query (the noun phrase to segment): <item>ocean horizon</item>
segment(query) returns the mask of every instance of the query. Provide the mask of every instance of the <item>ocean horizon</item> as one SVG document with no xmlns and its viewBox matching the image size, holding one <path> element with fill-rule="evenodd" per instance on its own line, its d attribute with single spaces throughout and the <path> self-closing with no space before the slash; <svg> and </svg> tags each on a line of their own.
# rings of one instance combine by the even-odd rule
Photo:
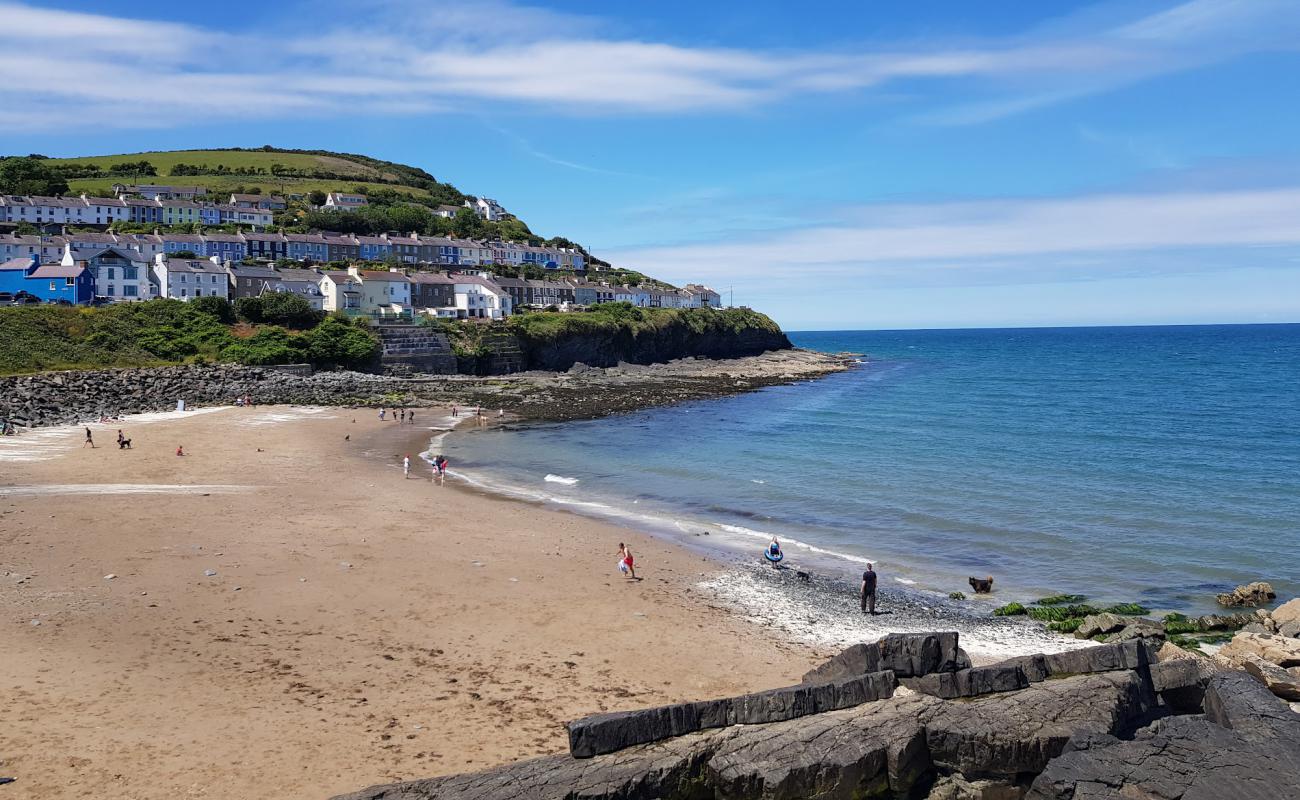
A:
<svg viewBox="0 0 1300 800">
<path fill-rule="evenodd" d="M 821 351 L 862 353 L 863 363 L 847 373 L 731 397 L 578 422 L 530 424 L 449 437 L 443 445 L 459 474 L 487 489 L 616 520 L 733 558 L 756 561 L 773 535 L 784 543 L 789 564 L 849 578 L 872 560 L 886 584 L 942 593 L 971 590 L 966 578 L 992 576 L 1000 603 L 1067 591 L 1101 602 L 1136 601 L 1160 611 L 1215 611 L 1214 594 L 1251 580 L 1268 580 L 1284 597 L 1300 592 L 1300 570 L 1293 556 L 1300 544 L 1300 324 L 1281 324 L 810 331 L 789 333 L 794 345 Z"/>
</svg>

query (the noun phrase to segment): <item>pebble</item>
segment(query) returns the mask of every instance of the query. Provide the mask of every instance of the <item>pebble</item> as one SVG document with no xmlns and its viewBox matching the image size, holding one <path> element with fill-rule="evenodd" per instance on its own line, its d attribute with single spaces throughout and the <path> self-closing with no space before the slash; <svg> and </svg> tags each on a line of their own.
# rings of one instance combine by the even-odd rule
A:
<svg viewBox="0 0 1300 800">
<path fill-rule="evenodd" d="M 339 562 L 339 565 L 341 568 L 348 569 L 352 567 L 352 563 L 344 561 L 345 562 Z"/>
<path fill-rule="evenodd" d="M 242 587 L 238 586 L 234 586 L 232 590 L 237 592 L 242 590 Z"/>
<path fill-rule="evenodd" d="M 299 577 L 299 582 L 307 582 L 307 578 L 303 577 Z"/>
<path fill-rule="evenodd" d="M 519 582 L 519 579 L 513 577 L 508 580 L 511 582 Z"/>
<path fill-rule="evenodd" d="M 105 575 L 103 579 L 106 580 L 113 580 L 117 578 L 116 574 L 111 573 L 106 575 Z"/>
<path fill-rule="evenodd" d="M 30 625 L 33 626 L 39 626 L 42 624 L 40 620 L 34 619 L 30 621 Z"/>
<path fill-rule="evenodd" d="M 217 575 L 216 571 L 212 569 L 206 569 L 203 574 L 208 577 L 212 577 Z"/>
</svg>

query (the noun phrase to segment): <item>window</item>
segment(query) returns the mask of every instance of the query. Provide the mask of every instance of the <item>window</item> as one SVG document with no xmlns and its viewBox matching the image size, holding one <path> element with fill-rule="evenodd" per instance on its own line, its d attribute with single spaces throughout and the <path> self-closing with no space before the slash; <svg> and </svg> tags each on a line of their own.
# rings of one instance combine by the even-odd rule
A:
<svg viewBox="0 0 1300 800">
<path fill-rule="evenodd" d="M 188 290 L 182 287 L 181 292 L 181 297 L 187 297 L 188 295 Z"/>
<path fill-rule="evenodd" d="M 113 267 L 107 267 L 107 280 L 115 280 L 115 271 Z"/>
<path fill-rule="evenodd" d="M 196 288 L 195 295 L 195 297 L 199 297 L 202 296 L 202 290 L 198 288 Z"/>
<path fill-rule="evenodd" d="M 123 273 L 123 279 L 128 280 L 137 280 L 138 278 L 137 268 L 133 267 L 124 267 L 122 271 Z"/>
<path fill-rule="evenodd" d="M 56 281 L 50 281 L 49 288 L 52 291 L 56 291 L 57 289 Z"/>
<path fill-rule="evenodd" d="M 69 278 L 65 278 L 65 286 L 71 287 L 76 285 L 76 279 L 72 277 L 67 277 Z"/>
<path fill-rule="evenodd" d="M 123 291 L 123 296 L 133 297 L 138 296 L 138 291 L 136 285 L 125 285 Z"/>
<path fill-rule="evenodd" d="M 106 295 L 110 297 L 115 295 L 115 287 L 111 284 L 106 287 Z"/>
</svg>

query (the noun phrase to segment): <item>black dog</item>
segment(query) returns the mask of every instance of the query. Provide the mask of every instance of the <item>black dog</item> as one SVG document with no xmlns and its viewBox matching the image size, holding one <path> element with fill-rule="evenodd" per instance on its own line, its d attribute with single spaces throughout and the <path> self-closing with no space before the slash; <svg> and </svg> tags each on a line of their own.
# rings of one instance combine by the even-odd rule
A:
<svg viewBox="0 0 1300 800">
<path fill-rule="evenodd" d="M 119 449 L 131 449 L 132 445 L 131 444 L 132 440 L 128 438 L 123 439 L 119 440 Z"/>
<path fill-rule="evenodd" d="M 992 587 L 994 580 L 992 575 L 984 579 L 969 577 L 969 583 L 976 594 L 986 594 L 991 592 Z"/>
</svg>

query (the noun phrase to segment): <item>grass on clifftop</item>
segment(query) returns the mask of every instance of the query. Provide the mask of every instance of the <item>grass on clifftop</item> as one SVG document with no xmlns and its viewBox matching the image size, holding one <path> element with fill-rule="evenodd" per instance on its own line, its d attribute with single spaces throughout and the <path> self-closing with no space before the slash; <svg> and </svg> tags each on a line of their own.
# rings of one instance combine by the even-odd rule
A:
<svg viewBox="0 0 1300 800">
<path fill-rule="evenodd" d="M 736 334 L 750 329 L 782 334 L 779 326 L 764 314 L 746 308 L 716 309 L 710 308 L 688 309 L 641 308 L 624 302 L 600 304 L 585 312 L 563 314 L 540 312 L 520 314 L 509 318 L 507 324 L 512 331 L 531 343 L 543 344 L 571 336 L 612 335 L 626 332 L 635 337 L 645 333 L 653 333 L 675 325 L 681 325 L 694 334 Z"/>
<path fill-rule="evenodd" d="M 274 324 L 237 324 L 233 307 L 220 298 L 201 298 L 190 303 L 163 299 L 93 308 L 47 305 L 0 309 L 0 374 L 18 374 L 55 370 L 154 366 L 225 361 L 247 364 L 312 363 L 321 366 L 361 366 L 377 357 L 379 344 L 369 332 L 332 317 L 315 317 L 299 332 Z"/>
</svg>

